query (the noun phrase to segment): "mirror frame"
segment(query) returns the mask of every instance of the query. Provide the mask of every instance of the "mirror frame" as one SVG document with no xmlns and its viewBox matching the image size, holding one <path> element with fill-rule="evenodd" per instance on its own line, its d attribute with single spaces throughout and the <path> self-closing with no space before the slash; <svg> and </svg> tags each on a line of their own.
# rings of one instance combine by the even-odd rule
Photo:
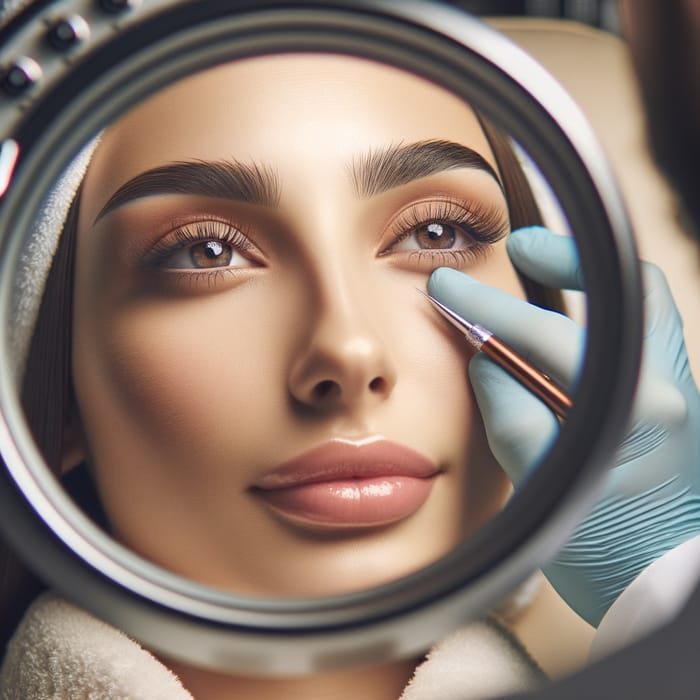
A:
<svg viewBox="0 0 700 700">
<path fill-rule="evenodd" d="M 420 653 L 441 635 L 496 602 L 556 551 L 592 502 L 596 485 L 625 427 L 636 384 L 642 333 L 640 272 L 630 226 L 605 158 L 581 112 L 547 73 L 503 36 L 457 9 L 425 2 L 376 0 L 284 2 L 153 0 L 149 3 L 60 0 L 14 20 L 1 36 L 0 62 L 5 80 L 20 56 L 32 57 L 42 75 L 21 94 L 0 96 L 0 180 L 9 184 L 0 201 L 0 450 L 7 469 L 0 470 L 0 526 L 5 537 L 38 574 L 65 595 L 159 652 L 206 667 L 266 675 L 307 673 Z M 414 574 L 394 582 L 354 594 L 313 600 L 260 600 L 223 593 L 172 575 L 121 547 L 83 515 L 49 474 L 29 433 L 18 399 L 18 379 L 10 348 L 14 273 L 33 219 L 48 191 L 81 146 L 109 122 L 151 93 L 173 81 L 222 62 L 265 54 L 299 51 L 347 54 L 397 66 L 430 80 L 463 97 L 513 136 L 535 161 L 562 205 L 578 244 L 587 293 L 587 351 L 573 407 L 554 446 L 534 475 L 491 522 L 448 556 Z M 47 28 L 78 13 L 90 27 L 90 35 L 66 55 L 46 43 Z M 105 10 L 110 4 L 122 6 L 121 16 Z"/>
</svg>

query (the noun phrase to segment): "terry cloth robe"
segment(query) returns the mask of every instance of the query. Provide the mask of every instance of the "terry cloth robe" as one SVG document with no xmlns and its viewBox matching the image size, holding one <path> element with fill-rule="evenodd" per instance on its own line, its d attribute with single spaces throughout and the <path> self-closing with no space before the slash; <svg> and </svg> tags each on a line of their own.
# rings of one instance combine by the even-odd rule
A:
<svg viewBox="0 0 700 700">
<path fill-rule="evenodd" d="M 120 631 L 54 594 L 45 592 L 30 608 L 9 644 L 0 674 L 0 700 L 194 700 L 176 676 L 151 654 Z M 399 700 L 469 700 L 532 688 L 544 679 L 542 672 L 517 640 L 494 618 L 485 618 L 462 627 L 434 647 L 418 668 Z"/>
</svg>

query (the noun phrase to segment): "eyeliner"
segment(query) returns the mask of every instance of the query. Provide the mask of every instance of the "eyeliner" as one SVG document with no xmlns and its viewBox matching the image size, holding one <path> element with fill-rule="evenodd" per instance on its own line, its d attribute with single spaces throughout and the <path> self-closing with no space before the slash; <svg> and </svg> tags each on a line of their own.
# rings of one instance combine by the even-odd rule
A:
<svg viewBox="0 0 700 700">
<path fill-rule="evenodd" d="M 476 350 L 485 354 L 549 407 L 562 422 L 572 405 L 571 398 L 550 377 L 543 373 L 490 331 L 477 324 L 467 321 L 430 295 L 417 289 L 433 304 L 438 312 L 463 333 L 470 344 Z"/>
</svg>

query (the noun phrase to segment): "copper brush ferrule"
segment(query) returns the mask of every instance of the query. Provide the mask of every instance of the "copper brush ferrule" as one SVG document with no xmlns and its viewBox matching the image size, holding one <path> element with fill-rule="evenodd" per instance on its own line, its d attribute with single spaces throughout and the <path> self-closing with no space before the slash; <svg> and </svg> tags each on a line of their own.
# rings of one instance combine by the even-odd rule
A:
<svg viewBox="0 0 700 700">
<path fill-rule="evenodd" d="M 490 331 L 477 324 L 467 321 L 430 295 L 417 289 L 428 299 L 442 316 L 463 333 L 470 344 L 477 351 L 481 351 L 536 396 L 563 421 L 572 404 L 571 399 L 550 377 L 538 369 Z"/>
</svg>

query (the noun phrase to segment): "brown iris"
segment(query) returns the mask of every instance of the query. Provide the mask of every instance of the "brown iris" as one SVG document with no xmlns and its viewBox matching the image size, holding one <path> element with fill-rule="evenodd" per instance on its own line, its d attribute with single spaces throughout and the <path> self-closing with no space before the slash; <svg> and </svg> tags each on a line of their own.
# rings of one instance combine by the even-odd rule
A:
<svg viewBox="0 0 700 700">
<path fill-rule="evenodd" d="M 232 257 L 232 250 L 231 246 L 215 240 L 210 240 L 190 246 L 189 253 L 192 262 L 196 267 L 201 268 L 223 267 L 229 265 Z"/>
<path fill-rule="evenodd" d="M 437 222 L 431 222 L 420 226 L 415 229 L 415 238 L 421 248 L 428 249 L 445 249 L 450 248 L 454 245 L 457 235 L 454 227 L 449 225 Z"/>
</svg>

